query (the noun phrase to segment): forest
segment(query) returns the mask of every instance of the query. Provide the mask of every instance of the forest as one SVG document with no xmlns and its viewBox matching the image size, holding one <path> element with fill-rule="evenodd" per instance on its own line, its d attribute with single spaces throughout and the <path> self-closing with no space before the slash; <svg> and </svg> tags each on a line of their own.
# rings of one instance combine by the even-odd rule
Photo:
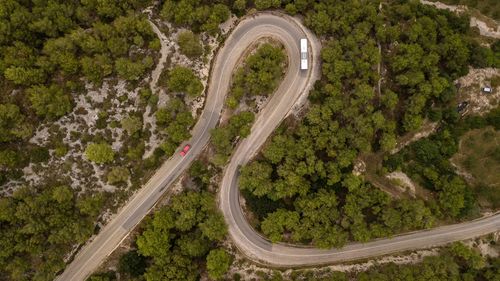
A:
<svg viewBox="0 0 500 281">
<path fill-rule="evenodd" d="M 339 247 L 350 241 L 364 242 L 374 238 L 385 237 L 409 230 L 429 228 L 441 220 L 464 219 L 478 214 L 476 199 L 471 189 L 457 176 L 450 176 L 442 171 L 434 171 L 438 180 L 425 187 L 436 192 L 435 198 L 424 201 L 420 199 L 394 199 L 359 176 L 352 173 L 355 160 L 362 154 L 390 152 L 395 146 L 397 138 L 407 132 L 418 130 L 425 120 L 431 119 L 445 124 L 439 135 L 450 139 L 445 126 L 454 126 L 459 117 L 454 102 L 456 90 L 453 80 L 467 73 L 469 64 L 476 67 L 498 66 L 500 54 L 496 48 L 498 41 L 490 48 L 479 46 L 469 28 L 469 19 L 412 1 L 396 1 L 379 6 L 377 1 L 350 2 L 326 1 L 311 6 L 304 20 L 316 33 L 330 38 L 322 49 L 322 77 L 309 96 L 311 105 L 304 119 L 291 129 L 283 127 L 276 132 L 259 157 L 241 169 L 240 187 L 250 208 L 258 219 L 253 225 L 274 242 L 283 241 L 312 244 L 322 248 Z M 493 55 L 488 62 L 480 61 L 473 55 L 478 47 Z M 442 158 L 451 157 L 453 146 L 448 142 L 441 145 L 449 151 L 432 150 Z M 423 157 L 433 157 L 430 151 L 422 151 Z M 427 158 L 425 163 L 436 163 L 436 158 Z M 419 146 L 419 142 L 409 147 Z M 491 118 L 496 119 L 494 111 Z"/>
<path fill-rule="evenodd" d="M 141 223 L 138 234 L 133 238 L 133 248 L 120 256 L 116 272 L 110 271 L 94 273 L 88 281 L 114 281 L 118 272 L 123 280 L 199 280 L 201 272 L 206 272 L 211 280 L 222 280 L 233 261 L 233 256 L 222 246 L 227 234 L 227 228 L 224 219 L 215 202 L 215 196 L 209 180 L 213 175 L 214 165 L 197 159 L 189 169 L 188 176 L 195 184 L 189 187 L 185 186 L 186 190 L 172 196 L 168 199 L 168 203 L 158 209 Z"/>
<path fill-rule="evenodd" d="M 365 241 L 416 229 L 428 228 L 443 221 L 464 220 L 478 215 L 478 190 L 473 189 L 454 172 L 448 159 L 457 150 L 458 140 L 467 130 L 500 125 L 498 109 L 486 116 L 460 119 L 456 111 L 454 80 L 467 73 L 469 67 L 500 67 L 500 40 L 485 47 L 469 27 L 469 18 L 422 5 L 418 1 L 262 0 L 249 1 L 165 0 L 152 12 L 175 28 L 189 29 L 176 37 L 179 51 L 191 60 L 203 61 L 209 48 L 201 40 L 204 34 L 218 36 L 220 24 L 234 14 L 240 16 L 251 10 L 282 9 L 290 15 L 301 14 L 307 26 L 324 39 L 322 54 L 322 76 L 309 95 L 311 105 L 304 119 L 289 127 L 282 125 L 255 161 L 242 168 L 240 181 L 243 195 L 258 221 L 255 227 L 273 241 L 286 241 L 316 245 L 323 248 L 338 247 L 349 241 Z M 185 101 L 203 96 L 204 88 L 197 74 L 189 68 L 175 64 L 161 75 L 159 85 L 168 89 L 169 101 L 159 107 L 158 95 L 141 81 L 153 68 L 159 57 L 160 43 L 143 11 L 153 3 L 148 0 L 98 1 L 1 0 L 0 8 L 0 185 L 19 181 L 25 168 L 45 164 L 48 158 L 56 158 L 60 167 L 40 182 L 23 186 L 0 199 L 0 280 L 51 280 L 64 269 L 67 255 L 99 230 L 103 211 L 122 204 L 184 140 L 190 137 L 189 130 L 196 122 Z M 204 270 L 214 281 L 223 277 L 234 258 L 221 247 L 227 231 L 208 187 L 216 166 L 222 167 L 229 158 L 237 140 L 248 135 L 255 114 L 242 110 L 212 132 L 212 145 L 216 154 L 209 162 L 195 162 L 189 173 L 200 190 L 183 192 L 144 223 L 133 250 L 121 258 L 119 272 L 133 280 L 197 280 Z M 78 128 L 68 134 L 71 141 L 79 141 L 85 168 L 102 167 L 104 182 L 117 188 L 117 193 L 98 192 L 87 183 L 96 179 L 86 172 L 80 175 L 88 182 L 78 182 L 75 189 L 59 172 L 72 170 L 75 162 L 65 160 L 73 149 L 62 141 L 64 134 L 54 123 L 74 113 L 85 113 L 85 109 L 76 107 L 89 84 L 98 87 L 114 79 L 126 81 L 127 88 L 136 88 L 140 104 L 131 102 L 126 94 L 114 93 L 97 104 L 95 132 L 87 132 Z M 400 169 L 435 195 L 432 200 L 396 200 L 352 172 L 355 160 L 362 154 L 390 152 L 401 135 L 419 129 L 427 119 L 441 123 L 437 134 L 413 144 L 383 161 L 389 171 Z M 443 256 L 426 258 L 423 263 L 414 267 L 384 267 L 359 275 L 360 280 L 386 280 L 399 275 L 425 279 L 452 280 L 460 273 L 481 280 L 498 276 L 498 260 L 478 261 L 475 255 L 456 246 Z M 270 44 L 258 49 L 236 73 L 226 105 L 234 109 L 241 101 L 256 95 L 270 95 L 281 80 L 286 59 L 280 47 Z M 145 125 L 145 108 L 150 108 L 161 144 L 146 157 L 146 141 L 152 134 L 151 124 Z M 53 135 L 46 144 L 33 144 L 29 140 L 43 123 Z M 108 111 L 115 103 L 136 108 L 112 119 Z M 123 130 L 124 145 L 118 150 L 111 130 Z M 112 273 L 94 275 L 90 280 L 115 280 Z M 442 265 L 445 271 L 433 270 Z"/>
</svg>

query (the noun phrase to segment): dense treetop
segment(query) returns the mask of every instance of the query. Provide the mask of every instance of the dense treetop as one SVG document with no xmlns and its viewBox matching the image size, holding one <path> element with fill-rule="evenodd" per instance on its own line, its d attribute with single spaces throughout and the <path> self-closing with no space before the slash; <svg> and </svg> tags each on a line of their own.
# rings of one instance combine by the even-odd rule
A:
<svg viewBox="0 0 500 281">
<path fill-rule="evenodd" d="M 273 241 L 288 240 L 301 243 L 312 243 L 320 247 L 342 246 L 347 240 L 364 241 L 414 229 L 431 227 L 437 219 L 460 218 L 475 208 L 469 187 L 458 177 L 441 175 L 434 184 L 435 197 L 426 202 L 419 200 L 395 200 L 360 177 L 352 175 L 354 162 L 360 155 L 390 151 L 396 145 L 396 137 L 404 132 L 417 130 L 426 118 L 446 122 L 457 117 L 454 101 L 456 90 L 452 80 L 467 73 L 469 64 L 476 64 L 471 49 L 476 47 L 473 38 L 469 37 L 468 18 L 423 5 L 416 1 L 395 1 L 379 5 L 379 1 L 337 1 L 331 0 L 313 4 L 307 1 L 296 1 L 289 3 L 306 10 L 305 23 L 318 34 L 326 36 L 321 55 L 323 76 L 309 95 L 311 105 L 304 119 L 292 128 L 278 130 L 257 159 L 241 169 L 240 185 L 248 203 L 258 217 L 257 227 Z M 444 133 L 443 147 L 451 148 Z M 428 159 L 429 163 L 435 163 L 435 159 Z M 294 8 L 287 5 L 287 10 Z"/>
<path fill-rule="evenodd" d="M 161 209 L 147 225 L 144 231 L 137 239 L 138 250 L 141 254 L 152 259 L 152 265 L 148 267 L 144 276 L 147 281 L 160 280 L 197 280 L 199 272 L 198 263 L 194 262 L 201 258 L 205 257 L 218 241 L 222 241 L 227 233 L 227 229 L 222 214 L 218 211 L 213 196 L 206 191 L 198 192 L 189 191 L 173 197 L 169 205 Z M 209 259 L 226 260 L 226 255 L 214 252 Z M 221 264 L 213 269 L 214 276 L 219 276 L 223 268 L 218 268 L 225 265 Z"/>
<path fill-rule="evenodd" d="M 98 194 L 94 196 L 76 199 L 72 189 L 66 186 L 50 186 L 35 190 L 31 188 L 23 188 L 16 191 L 12 197 L 0 198 L 0 249 L 0 272 L 10 280 L 27 280 L 28 276 L 30 280 L 53 280 L 56 272 L 63 269 L 65 265 L 63 258 L 75 243 L 83 243 L 92 235 L 96 218 L 103 200 L 102 194 Z"/>
<path fill-rule="evenodd" d="M 268 96 L 277 88 L 283 76 L 285 68 L 285 61 L 286 57 L 281 45 L 276 46 L 266 42 L 257 48 L 255 52 L 246 58 L 242 66 L 236 70 L 232 82 L 231 88 L 226 102 L 229 108 L 235 109 L 239 104 L 243 98 L 251 98 L 255 96 Z"/>
</svg>

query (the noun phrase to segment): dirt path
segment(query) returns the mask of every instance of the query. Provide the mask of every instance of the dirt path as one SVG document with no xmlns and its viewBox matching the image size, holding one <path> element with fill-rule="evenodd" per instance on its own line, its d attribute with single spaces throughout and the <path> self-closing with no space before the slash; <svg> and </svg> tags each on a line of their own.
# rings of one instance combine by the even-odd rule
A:
<svg viewBox="0 0 500 281">
<path fill-rule="evenodd" d="M 159 38 L 161 47 L 160 52 L 160 57 L 157 64 L 155 68 L 151 74 L 151 79 L 149 84 L 151 91 L 155 94 L 159 93 L 158 84 L 159 79 L 165 65 L 168 55 L 169 50 L 171 43 L 168 39 L 150 19 L 149 22 L 153 31 Z M 151 131 L 156 131 L 156 122 L 154 116 L 151 111 L 152 109 L 150 105 L 148 105 L 143 115 L 143 128 L 145 131 L 149 125 Z M 143 156 L 144 159 L 151 156 L 160 141 L 156 134 L 152 134 L 150 138 L 147 143 L 147 149 Z"/>
<path fill-rule="evenodd" d="M 150 84 L 151 90 L 152 90 L 154 94 L 157 90 L 157 86 L 159 78 L 163 70 L 165 62 L 166 62 L 168 54 L 168 48 L 170 47 L 170 43 L 167 38 L 152 21 L 148 20 L 154 32 L 158 37 L 160 40 L 161 47 L 160 52 L 160 58 L 155 68 L 152 72 L 151 77 L 152 78 Z"/>
</svg>

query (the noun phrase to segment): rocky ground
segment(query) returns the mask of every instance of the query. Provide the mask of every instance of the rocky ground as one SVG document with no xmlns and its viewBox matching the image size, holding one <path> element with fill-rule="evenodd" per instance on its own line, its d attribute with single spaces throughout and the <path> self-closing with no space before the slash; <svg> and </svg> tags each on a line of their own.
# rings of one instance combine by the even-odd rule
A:
<svg viewBox="0 0 500 281">
<path fill-rule="evenodd" d="M 458 95 L 458 101 L 460 102 L 465 101 L 469 103 L 464 113 L 462 114 L 483 114 L 498 106 L 500 99 L 500 85 L 495 85 L 495 79 L 500 80 L 500 69 L 493 68 L 477 69 L 471 68 L 466 76 L 460 78 L 455 81 L 455 84 L 459 86 Z M 493 87 L 493 93 L 485 93 L 482 89 L 484 87 Z"/>
<path fill-rule="evenodd" d="M 50 157 L 39 163 L 32 163 L 23 169 L 23 175 L 17 180 L 8 182 L 0 188 L 0 194 L 8 196 L 19 187 L 27 185 L 41 185 L 57 183 L 69 185 L 80 194 L 101 192 L 116 193 L 114 205 L 119 206 L 131 195 L 132 181 L 116 186 L 107 183 L 107 175 L 112 165 L 99 165 L 88 161 L 83 154 L 88 143 L 103 140 L 111 145 L 120 164 L 126 165 L 128 160 L 125 156 L 129 136 L 120 124 L 121 120 L 132 114 L 142 116 L 142 136 L 145 146 L 144 160 L 150 156 L 163 140 L 164 136 L 157 128 L 154 114 L 157 108 L 165 105 L 169 98 L 168 87 L 160 86 L 163 73 L 176 65 L 180 65 L 192 68 L 206 87 L 211 61 L 220 42 L 214 37 L 201 33 L 201 37 L 206 52 L 200 59 L 192 60 L 181 54 L 177 42 L 177 35 L 182 30 L 160 20 L 151 18 L 152 29 L 161 40 L 160 56 L 154 69 L 140 81 L 131 83 L 113 78 L 107 79 L 100 86 L 85 82 L 85 89 L 79 93 L 73 93 L 74 107 L 72 112 L 54 122 L 44 122 L 37 128 L 29 143 L 45 147 L 57 147 L 49 150 Z M 185 102 L 191 107 L 193 116 L 198 117 L 204 104 L 204 96 L 194 99 L 186 98 Z M 157 102 L 144 101 L 139 93 L 149 87 L 157 98 Z M 226 28 L 231 28 L 233 24 L 229 23 Z M 101 217 L 111 217 L 111 211 L 109 215 Z"/>
</svg>

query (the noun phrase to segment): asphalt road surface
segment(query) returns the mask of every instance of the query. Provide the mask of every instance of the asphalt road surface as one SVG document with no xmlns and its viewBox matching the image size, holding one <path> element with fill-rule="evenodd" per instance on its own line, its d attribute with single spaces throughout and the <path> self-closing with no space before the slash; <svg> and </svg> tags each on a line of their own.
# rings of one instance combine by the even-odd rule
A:
<svg viewBox="0 0 500 281">
<path fill-rule="evenodd" d="M 287 51 L 293 59 L 289 60 L 290 68 L 295 70 L 287 74 L 283 84 L 288 83 L 291 88 L 282 94 L 290 93 L 297 97 L 300 89 L 308 77 L 309 72 L 299 72 L 299 39 L 303 36 L 301 27 L 294 21 L 270 14 L 261 14 L 243 20 L 233 31 L 217 54 L 211 73 L 205 106 L 199 119 L 192 131 L 192 137 L 187 143 L 191 143 L 191 149 L 184 158 L 179 155 L 179 151 L 185 145 L 181 145 L 172 158 L 165 162 L 144 187 L 140 189 L 101 231 L 97 236 L 79 251 L 75 258 L 56 280 L 85 280 L 121 242 L 126 236 L 147 214 L 162 195 L 167 189 L 201 152 L 209 140 L 210 130 L 214 128 L 218 122 L 235 65 L 248 47 L 259 38 L 272 36 L 284 43 Z M 287 99 L 279 108 L 283 111 L 268 117 L 278 120 L 293 104 L 295 100 Z M 268 136 L 273 128 L 263 128 Z M 271 103 L 280 103 L 275 98 Z"/>
<path fill-rule="evenodd" d="M 364 244 L 355 244 L 339 250 L 320 250 L 312 248 L 299 248 L 283 245 L 272 244 L 257 234 L 244 219 L 238 199 L 237 174 L 239 165 L 246 163 L 289 112 L 298 99 L 307 93 L 319 75 L 319 53 L 320 47 L 315 37 L 295 20 L 286 16 L 279 16 L 266 13 L 247 18 L 238 24 L 216 56 L 210 77 L 206 103 L 203 111 L 192 132 L 192 137 L 187 143 L 191 143 L 191 149 L 184 158 L 179 155 L 180 148 L 130 200 L 96 236 L 80 250 L 73 261 L 57 279 L 74 281 L 86 279 L 120 243 L 127 235 L 147 214 L 167 189 L 201 152 L 209 140 L 211 129 L 217 125 L 235 65 L 248 47 L 259 38 L 271 36 L 282 42 L 288 54 L 288 70 L 282 83 L 262 111 L 258 114 L 250 136 L 241 142 L 225 171 L 220 194 L 220 205 L 229 226 L 229 233 L 238 248 L 249 257 L 257 261 L 279 266 L 292 266 L 318 264 L 378 255 L 397 251 L 422 247 L 463 239 L 491 232 L 500 228 L 500 216 L 466 224 L 452 226 Z M 299 38 L 309 38 L 310 60 L 308 71 L 299 71 Z"/>
<path fill-rule="evenodd" d="M 285 29 L 287 34 L 281 34 L 281 29 L 276 29 L 276 34 L 280 34 L 280 38 L 289 51 L 289 71 L 280 87 L 273 95 L 270 101 L 257 117 L 250 135 L 239 144 L 225 170 L 219 194 L 219 203 L 229 228 L 229 233 L 231 238 L 240 251 L 250 259 L 268 265 L 280 267 L 293 267 L 323 264 L 366 258 L 404 251 L 441 245 L 455 241 L 463 240 L 483 235 L 500 230 L 500 214 L 493 215 L 477 220 L 465 223 L 440 227 L 430 230 L 413 232 L 387 239 L 376 240 L 368 243 L 354 243 L 339 249 L 326 250 L 309 247 L 299 247 L 283 244 L 273 244 L 255 231 L 248 223 L 243 214 L 239 200 L 238 174 L 240 167 L 246 163 L 255 155 L 266 140 L 288 113 L 293 104 L 302 93 L 307 93 L 319 74 L 318 58 L 320 50 L 319 44 L 313 35 L 303 28 L 295 28 L 300 24 L 296 23 Z M 307 74 L 298 70 L 298 54 L 294 44 L 298 39 L 305 36 L 309 39 L 312 62 L 310 69 Z M 288 41 L 289 36 L 293 36 L 293 40 Z M 294 20 L 287 18 L 290 23 Z"/>
</svg>

